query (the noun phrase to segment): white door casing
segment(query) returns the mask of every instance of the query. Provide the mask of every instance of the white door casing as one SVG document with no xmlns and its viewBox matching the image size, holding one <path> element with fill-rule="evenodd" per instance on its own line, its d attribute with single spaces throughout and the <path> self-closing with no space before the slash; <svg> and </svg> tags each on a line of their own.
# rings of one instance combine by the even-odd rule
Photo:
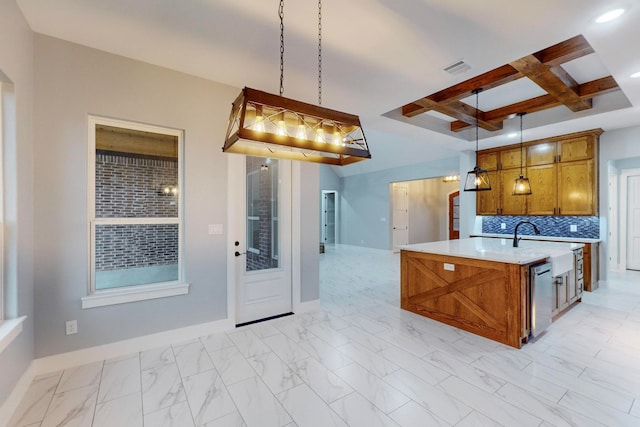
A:
<svg viewBox="0 0 640 427">
<path fill-rule="evenodd" d="M 331 190 L 322 190 L 322 204 L 321 208 L 322 228 L 322 242 L 326 244 L 334 244 L 338 242 L 338 231 L 339 227 L 338 223 L 339 219 L 337 199 L 338 201 L 338 195 L 337 191 Z"/>
<path fill-rule="evenodd" d="M 627 176 L 627 250 L 626 263 L 627 269 L 640 270 L 640 175 Z"/>
<path fill-rule="evenodd" d="M 408 245 L 408 184 L 403 182 L 399 182 L 391 184 L 392 190 L 392 246 L 394 253 L 399 251 L 398 247 L 404 245 Z"/>
<path fill-rule="evenodd" d="M 264 267 L 248 272 L 247 256 L 256 255 L 256 249 L 248 247 L 247 228 L 250 222 L 247 210 L 247 156 L 230 155 L 229 166 L 229 213 L 230 217 L 229 236 L 231 250 L 228 271 L 230 284 L 228 288 L 230 292 L 228 304 L 230 310 L 229 317 L 234 319 L 235 325 L 291 312 L 294 306 L 292 297 L 299 294 L 299 289 L 293 290 L 292 281 L 292 167 L 290 161 L 276 160 L 279 169 L 277 212 L 277 244 L 280 248 L 277 252 L 277 267 Z M 257 173 L 268 173 L 268 170 Z M 235 257 L 236 252 L 241 255 Z"/>
</svg>

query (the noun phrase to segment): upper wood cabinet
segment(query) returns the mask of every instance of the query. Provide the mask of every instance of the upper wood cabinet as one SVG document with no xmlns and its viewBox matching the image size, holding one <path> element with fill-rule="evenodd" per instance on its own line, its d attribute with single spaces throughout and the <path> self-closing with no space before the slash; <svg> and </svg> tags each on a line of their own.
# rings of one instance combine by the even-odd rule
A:
<svg viewBox="0 0 640 427">
<path fill-rule="evenodd" d="M 478 215 L 496 215 L 500 213 L 501 204 L 500 197 L 500 186 L 498 178 L 499 176 L 499 171 L 488 171 L 488 174 L 491 185 L 491 190 L 480 191 L 476 193 L 477 195 L 477 211 Z"/>
<path fill-rule="evenodd" d="M 557 157 L 556 153 L 557 151 L 557 147 L 555 142 L 543 142 L 527 146 L 527 166 L 535 166 L 547 164 L 553 164 Z"/>
<path fill-rule="evenodd" d="M 521 156 L 520 146 L 519 148 L 507 149 L 500 152 L 500 169 L 520 168 L 522 157 L 522 165 L 526 167 L 526 149 L 523 148 Z"/>
<path fill-rule="evenodd" d="M 492 152 L 490 151 L 488 152 L 478 153 L 477 158 L 477 163 L 480 168 L 488 171 L 495 170 L 499 169 L 499 154 L 496 150 Z"/>
<path fill-rule="evenodd" d="M 598 215 L 598 140 L 602 130 L 596 129 L 588 131 L 528 142 L 524 143 L 523 161 L 525 165 L 524 174 L 529 178 L 533 194 L 526 196 L 512 196 L 513 183 L 520 173 L 520 144 L 479 151 L 477 155 L 478 165 L 482 168 L 488 170 L 492 185 L 492 191 L 477 193 L 477 215 Z"/>
</svg>

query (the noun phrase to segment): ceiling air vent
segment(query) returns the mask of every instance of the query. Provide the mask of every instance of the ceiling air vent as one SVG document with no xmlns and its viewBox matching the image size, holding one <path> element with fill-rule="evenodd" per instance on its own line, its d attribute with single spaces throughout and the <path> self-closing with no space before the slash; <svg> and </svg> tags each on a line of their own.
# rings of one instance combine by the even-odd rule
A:
<svg viewBox="0 0 640 427">
<path fill-rule="evenodd" d="M 444 68 L 444 71 L 448 72 L 449 74 L 456 75 L 461 74 L 471 69 L 471 66 L 470 66 L 462 60 L 460 60 Z"/>
</svg>

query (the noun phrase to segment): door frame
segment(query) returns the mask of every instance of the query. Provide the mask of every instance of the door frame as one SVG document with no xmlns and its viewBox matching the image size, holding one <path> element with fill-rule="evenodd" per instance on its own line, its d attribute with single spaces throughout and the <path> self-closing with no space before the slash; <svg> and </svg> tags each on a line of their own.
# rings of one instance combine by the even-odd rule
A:
<svg viewBox="0 0 640 427">
<path fill-rule="evenodd" d="M 238 227 L 244 225 L 244 220 L 236 211 L 237 202 L 234 197 L 246 198 L 245 192 L 239 183 L 243 182 L 244 167 L 246 156 L 237 154 L 227 154 L 227 216 L 228 220 L 227 235 L 227 320 L 235 329 L 236 321 L 236 258 L 234 254 L 236 248 L 234 244 L 236 240 L 234 234 Z M 292 297 L 292 311 L 296 313 L 301 311 L 302 304 L 300 300 L 301 294 L 300 288 L 301 280 L 301 197 L 302 193 L 301 180 L 301 167 L 299 162 L 291 161 L 291 275 Z"/>
<path fill-rule="evenodd" d="M 619 267 L 620 271 L 627 271 L 627 249 L 628 245 L 627 226 L 627 216 L 628 209 L 627 198 L 628 186 L 627 182 L 629 177 L 634 176 L 640 176 L 640 169 L 636 168 L 637 169 L 622 169 L 620 175 L 620 192 L 619 203 L 620 225 L 619 223 L 620 236 L 625 236 L 619 240 L 619 250 L 620 262 Z"/>
<path fill-rule="evenodd" d="M 458 204 L 459 210 L 458 214 L 460 215 L 460 191 L 461 190 L 457 189 L 447 194 L 447 239 L 452 240 L 451 236 L 453 224 L 452 223 L 452 217 L 453 213 L 452 210 L 454 194 L 458 196 Z M 460 217 L 458 217 L 459 222 L 458 237 L 459 240 L 460 228 Z"/>
<path fill-rule="evenodd" d="M 389 200 L 390 214 L 389 216 L 390 220 L 389 224 L 390 240 L 391 251 L 394 253 L 400 252 L 394 241 L 394 225 L 395 221 L 394 216 L 395 207 L 394 202 L 394 188 L 397 184 L 401 184 L 406 185 L 405 190 L 406 188 L 407 219 L 406 217 L 407 225 L 407 245 L 409 242 L 409 187 L 409 181 L 396 181 L 389 184 Z"/>
<path fill-rule="evenodd" d="M 334 193 L 334 236 L 335 244 L 338 244 L 340 232 L 339 231 L 339 215 L 338 190 L 322 190 L 321 193 L 322 194 L 321 201 L 321 215 L 322 221 L 321 238 L 321 242 L 324 242 L 326 238 L 326 233 L 324 225 L 324 212 L 326 207 L 325 198 L 326 194 Z"/>
</svg>

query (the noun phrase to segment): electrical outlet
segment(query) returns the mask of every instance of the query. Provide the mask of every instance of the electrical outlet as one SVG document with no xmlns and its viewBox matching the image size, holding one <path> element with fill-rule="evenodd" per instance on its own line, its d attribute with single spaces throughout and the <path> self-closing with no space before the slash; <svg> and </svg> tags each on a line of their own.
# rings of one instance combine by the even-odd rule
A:
<svg viewBox="0 0 640 427">
<path fill-rule="evenodd" d="M 453 264 L 448 263 L 444 263 L 444 270 L 449 271 L 455 271 L 455 265 Z"/>
<path fill-rule="evenodd" d="M 209 224 L 208 227 L 208 234 L 211 235 L 219 235 L 223 234 L 223 225 L 221 224 Z"/>
<path fill-rule="evenodd" d="M 77 324 L 77 320 L 72 320 L 70 321 L 66 321 L 66 335 L 77 334 L 78 330 Z"/>
<path fill-rule="evenodd" d="M 505 230 L 506 228 L 506 223 L 501 223 L 501 230 Z"/>
<path fill-rule="evenodd" d="M 570 232 L 577 232 L 577 225 L 575 224 L 571 224 L 570 227 Z"/>
</svg>

